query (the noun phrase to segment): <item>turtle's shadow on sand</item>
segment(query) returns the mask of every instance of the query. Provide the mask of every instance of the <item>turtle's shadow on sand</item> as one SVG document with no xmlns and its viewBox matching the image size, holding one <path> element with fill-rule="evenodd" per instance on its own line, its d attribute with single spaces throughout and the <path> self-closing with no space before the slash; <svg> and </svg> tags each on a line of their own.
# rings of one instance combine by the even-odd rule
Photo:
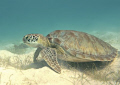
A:
<svg viewBox="0 0 120 85">
<path fill-rule="evenodd" d="M 49 67 L 49 66 L 43 59 L 42 61 L 29 64 L 30 65 L 22 66 L 23 71 L 24 70 L 31 69 L 32 68 L 37 69 L 41 68 L 45 66 Z"/>
<path fill-rule="evenodd" d="M 104 68 L 112 62 L 101 62 L 97 61 L 93 62 L 71 62 L 59 60 L 58 61 L 61 67 L 61 68 L 65 69 L 63 68 L 67 69 L 72 70 L 70 69 L 75 69 L 82 72 L 95 69 L 97 68 L 97 70 L 100 70 Z M 34 63 L 32 63 L 28 65 L 22 67 L 23 71 L 24 70 L 32 68 L 38 69 L 46 66 L 52 69 L 44 60 Z"/>
<path fill-rule="evenodd" d="M 89 70 L 96 69 L 97 67 L 97 70 L 102 70 L 103 69 L 111 63 L 112 62 L 105 62 L 95 61 L 93 62 L 78 62 L 80 63 L 76 62 L 67 62 L 68 66 L 69 65 L 68 69 L 72 68 L 71 67 L 75 68 L 75 69 L 80 71 L 83 72 Z"/>
</svg>

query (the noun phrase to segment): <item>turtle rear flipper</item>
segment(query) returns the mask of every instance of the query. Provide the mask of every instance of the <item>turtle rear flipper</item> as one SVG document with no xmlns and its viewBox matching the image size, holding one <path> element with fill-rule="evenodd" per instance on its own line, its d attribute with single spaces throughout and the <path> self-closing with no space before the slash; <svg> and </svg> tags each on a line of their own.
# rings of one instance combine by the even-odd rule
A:
<svg viewBox="0 0 120 85">
<path fill-rule="evenodd" d="M 59 63 L 58 65 L 57 57 L 57 53 L 55 49 L 53 48 L 52 48 L 46 47 L 48 48 L 44 48 L 40 53 L 42 57 L 50 67 L 56 71 L 56 72 L 61 73 L 61 69 Z"/>
</svg>

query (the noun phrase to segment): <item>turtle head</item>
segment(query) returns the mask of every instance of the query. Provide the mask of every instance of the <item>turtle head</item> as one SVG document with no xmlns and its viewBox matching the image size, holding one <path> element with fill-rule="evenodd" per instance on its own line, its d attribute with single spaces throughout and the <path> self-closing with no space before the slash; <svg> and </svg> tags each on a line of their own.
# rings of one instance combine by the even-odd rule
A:
<svg viewBox="0 0 120 85">
<path fill-rule="evenodd" d="M 47 38 L 40 34 L 28 34 L 23 37 L 23 41 L 26 45 L 37 48 L 38 47 L 42 47 L 40 48 L 46 47 L 47 43 Z"/>
</svg>

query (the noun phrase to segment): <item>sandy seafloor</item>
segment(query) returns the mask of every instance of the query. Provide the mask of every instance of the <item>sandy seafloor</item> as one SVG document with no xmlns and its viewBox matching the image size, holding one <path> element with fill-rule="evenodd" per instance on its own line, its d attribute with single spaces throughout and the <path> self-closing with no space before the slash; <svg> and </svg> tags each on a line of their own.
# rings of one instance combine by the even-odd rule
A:
<svg viewBox="0 0 120 85">
<path fill-rule="evenodd" d="M 33 64 L 32 59 L 35 48 L 29 48 L 25 46 L 22 44 L 22 40 L 20 41 L 12 41 L 15 42 L 14 43 L 7 41 L 3 43 L 4 42 L 0 42 L 1 43 L 0 46 L 0 85 L 120 85 L 120 71 L 119 67 L 120 67 L 119 63 L 120 59 L 118 58 L 116 59 L 111 63 L 105 67 L 100 69 L 96 65 L 96 67 L 89 70 L 84 70 L 80 67 L 82 64 L 80 63 L 78 67 L 76 63 L 74 65 L 72 64 L 67 65 L 68 63 L 60 61 L 59 61 L 62 68 L 62 72 L 63 73 L 59 74 L 55 72 L 43 61 L 37 64 Z M 120 50 L 120 36 L 119 38 L 120 32 L 106 32 L 92 31 L 88 33 L 91 34 L 107 42 L 119 50 Z M 83 64 L 84 65 L 85 65 L 84 63 Z M 27 56 L 29 57 L 26 57 Z M 72 66 L 69 66 L 70 65 Z M 75 68 L 76 67 L 78 68 Z"/>
</svg>

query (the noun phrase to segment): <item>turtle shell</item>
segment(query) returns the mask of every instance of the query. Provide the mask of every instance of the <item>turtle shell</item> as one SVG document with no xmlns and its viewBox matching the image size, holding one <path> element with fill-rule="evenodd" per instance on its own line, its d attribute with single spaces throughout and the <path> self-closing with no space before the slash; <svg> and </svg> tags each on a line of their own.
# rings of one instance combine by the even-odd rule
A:
<svg viewBox="0 0 120 85">
<path fill-rule="evenodd" d="M 82 32 L 75 31 L 71 30 L 57 30 L 53 32 L 51 32 L 51 33 L 47 35 L 48 40 L 49 38 L 50 43 L 52 43 L 56 44 L 60 46 L 64 49 L 64 51 L 75 57 L 77 57 L 83 59 L 87 59 L 91 61 L 110 61 L 114 59 L 117 55 L 117 49 L 116 49 L 109 44 L 98 38 L 92 35 Z"/>
</svg>

